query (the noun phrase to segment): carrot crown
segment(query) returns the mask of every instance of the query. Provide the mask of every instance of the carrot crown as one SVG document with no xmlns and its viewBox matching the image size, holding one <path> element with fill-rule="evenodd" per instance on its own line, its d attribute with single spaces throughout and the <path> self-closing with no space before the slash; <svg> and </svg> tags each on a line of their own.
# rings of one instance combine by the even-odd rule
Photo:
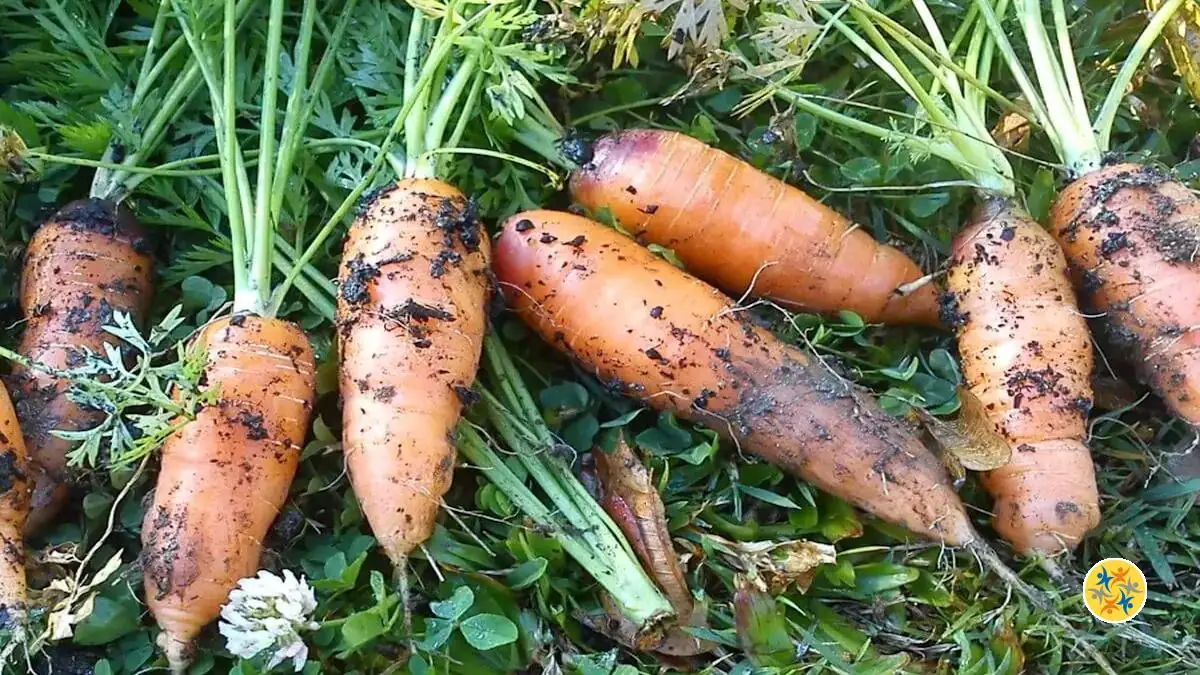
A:
<svg viewBox="0 0 1200 675">
<path fill-rule="evenodd" d="M 1012 45 L 1003 25 L 1008 7 L 1008 0 L 973 0 L 996 43 L 1002 58 L 1011 70 L 1038 123 L 1045 131 L 1070 175 L 1080 176 L 1100 167 L 1104 154 L 1109 151 L 1111 134 L 1118 108 L 1140 64 L 1183 0 L 1166 0 L 1152 18 L 1132 47 L 1093 120 L 1083 92 L 1069 35 L 1069 26 L 1063 0 L 1050 0 L 1055 39 L 1050 34 L 1043 19 L 1044 6 L 1042 0 L 1015 0 L 1015 17 L 1028 48 L 1029 58 L 1035 77 L 1031 77 Z"/>
</svg>

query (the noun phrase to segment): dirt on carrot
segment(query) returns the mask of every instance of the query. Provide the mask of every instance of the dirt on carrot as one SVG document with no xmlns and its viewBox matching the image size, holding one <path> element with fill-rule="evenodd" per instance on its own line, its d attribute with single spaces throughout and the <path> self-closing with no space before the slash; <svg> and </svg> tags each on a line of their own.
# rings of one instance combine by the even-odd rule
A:
<svg viewBox="0 0 1200 675">
<path fill-rule="evenodd" d="M 102 354 L 106 343 L 116 342 L 102 327 L 110 323 L 114 312 L 126 312 L 139 323 L 144 317 L 153 293 L 154 267 L 147 237 L 126 207 L 107 200 L 85 199 L 64 206 L 37 230 L 26 251 L 20 291 L 21 309 L 27 322 L 17 352 L 35 362 L 56 369 L 67 369 L 81 364 L 85 350 Z M 86 409 L 67 398 L 68 383 L 39 370 L 16 367 L 10 378 L 10 386 L 31 459 L 34 479 L 32 510 L 27 524 L 30 532 L 38 532 L 57 514 L 67 499 L 69 477 L 66 471 L 67 455 L 73 444 L 50 433 L 55 430 L 75 431 L 90 428 L 104 417 L 100 412 Z"/>
<path fill-rule="evenodd" d="M 995 428 L 1012 448 L 1008 463 L 983 475 L 982 482 L 994 500 L 994 527 L 1020 553 L 1054 554 L 1074 548 L 1100 521 L 1099 498 L 1091 455 L 1086 444 L 1088 414 L 1092 405 L 1091 380 L 1093 361 L 1090 337 L 1070 285 L 1066 262 L 1054 239 L 1009 199 L 997 198 L 981 203 L 970 223 L 954 240 L 947 278 L 947 305 L 957 309 L 945 318 L 956 331 L 965 381 Z"/>
<path fill-rule="evenodd" d="M 215 619 L 238 580 L 253 575 L 258 566 L 264 538 L 288 495 L 308 429 L 315 395 L 314 357 L 307 338 L 297 326 L 285 321 L 242 314 L 209 323 L 196 337 L 207 349 L 206 379 L 209 387 L 219 387 L 219 402 L 200 411 L 196 418 L 167 440 L 153 501 L 147 509 L 142 529 L 146 603 L 163 630 L 158 640 L 173 668 L 190 660 L 193 641 L 203 627 Z"/>
<path fill-rule="evenodd" d="M 455 460 L 453 433 L 478 368 L 487 322 L 487 306 L 492 284 L 488 266 L 490 244 L 470 202 L 455 188 L 437 179 L 407 179 L 372 197 L 351 229 L 343 253 L 338 316 L 345 457 L 354 490 L 380 544 L 397 566 L 432 534 L 441 499 L 451 485 Z"/>
<path fill-rule="evenodd" d="M 1093 313 L 1101 315 L 1097 322 L 1105 350 L 1113 359 L 1129 361 L 1143 381 L 1178 415 L 1192 424 L 1200 424 L 1200 335 L 1194 328 L 1200 324 L 1200 200 L 1187 187 L 1155 168 L 1131 164 L 1118 164 L 1092 172 L 1064 188 L 1052 210 L 1052 231 L 1070 260 L 1083 303 Z"/>
<path fill-rule="evenodd" d="M 747 450 L 882 518 L 904 525 L 914 532 L 955 545 L 974 541 L 977 537 L 942 465 L 905 426 L 887 414 L 866 394 L 834 374 L 807 352 L 784 344 L 756 325 L 725 296 L 662 260 L 619 232 L 576 215 L 547 211 L 519 213 L 507 222 L 495 248 L 495 272 L 512 308 L 547 341 L 608 382 L 655 407 L 711 427 Z M 586 241 L 577 247 L 564 244 L 582 235 Z"/>
</svg>

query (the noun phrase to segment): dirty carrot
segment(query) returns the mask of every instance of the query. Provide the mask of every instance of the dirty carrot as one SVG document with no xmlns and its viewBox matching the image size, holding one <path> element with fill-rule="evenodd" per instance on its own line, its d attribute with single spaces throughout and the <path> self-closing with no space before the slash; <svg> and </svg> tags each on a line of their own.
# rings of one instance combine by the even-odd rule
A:
<svg viewBox="0 0 1200 675">
<path fill-rule="evenodd" d="M 476 215 L 476 206 L 456 188 L 436 177 L 443 167 L 436 152 L 456 147 L 458 133 L 446 133 L 455 114 L 460 121 L 478 113 L 476 96 L 464 96 L 482 81 L 477 54 L 465 54 L 441 89 L 420 85 L 433 72 L 444 71 L 457 53 L 447 48 L 468 21 L 452 13 L 437 21 L 416 9 L 408 37 L 409 57 L 404 93 L 406 110 L 394 123 L 404 125 L 404 159 L 401 179 L 371 196 L 350 228 L 339 273 L 338 322 L 344 448 L 352 486 L 376 537 L 394 565 L 404 592 L 408 555 L 432 536 L 442 497 L 451 486 L 456 458 L 454 434 L 463 406 L 477 396 L 472 389 L 487 329 L 487 306 L 491 291 L 489 239 Z M 435 35 L 434 45 L 423 52 L 422 45 Z"/>
<path fill-rule="evenodd" d="M 715 429 L 747 450 L 878 516 L 925 536 L 953 544 L 970 544 L 978 540 L 944 468 L 919 440 L 855 386 L 840 379 L 811 354 L 783 343 L 757 326 L 724 295 L 666 262 L 619 232 L 582 217 L 550 211 L 533 211 L 515 215 L 505 225 L 494 250 L 496 275 L 512 308 L 546 340 L 612 385 L 654 406 Z"/>
<path fill-rule="evenodd" d="M 999 198 L 981 203 L 971 222 L 954 240 L 947 279 L 946 320 L 956 331 L 964 378 L 1013 450 L 1008 464 L 983 474 L 982 483 L 995 500 L 993 526 L 1019 552 L 1052 554 L 1075 547 L 1100 521 L 1098 491 L 1090 451 L 1084 443 L 1092 397 L 1090 380 L 1093 364 L 1091 341 L 1069 282 L 1066 261 L 1054 239 L 1013 202 Z"/>
<path fill-rule="evenodd" d="M 1176 415 L 1192 425 L 1200 424 L 1200 339 L 1200 308 L 1195 289 L 1200 287 L 1200 200 L 1183 184 L 1157 168 L 1113 161 L 1108 155 L 1115 118 L 1141 62 L 1183 1 L 1165 0 L 1130 49 L 1094 119 L 1084 97 L 1072 53 L 1067 18 L 1060 10 L 1054 13 L 1054 40 L 1043 19 L 1042 2 L 1019 2 L 1014 16 L 1029 50 L 1029 62 L 1036 74 L 1036 84 L 1012 47 L 1003 24 L 1005 13 L 978 3 L 1006 62 L 1030 104 L 1033 116 L 1049 138 L 1070 182 L 1052 205 L 1050 230 L 1064 250 L 1085 309 L 1097 316 L 1099 342 L 1115 360 L 1127 362 Z"/>
<path fill-rule="evenodd" d="M 0 384 L 0 627 L 20 632 L 25 617 L 27 590 L 25 564 L 24 530 L 30 507 L 30 492 L 28 458 L 14 408 L 6 389 Z"/>
<path fill-rule="evenodd" d="M 103 354 L 105 345 L 117 340 L 104 330 L 115 312 L 126 312 L 138 322 L 145 316 L 152 295 L 154 265 L 145 234 L 125 206 L 109 199 L 95 197 L 67 204 L 38 229 L 26 250 L 19 298 L 26 323 L 17 351 L 42 369 L 16 364 L 9 379 L 31 460 L 33 484 L 32 510 L 27 525 L 30 531 L 39 531 L 56 515 L 67 499 L 68 454 L 74 444 L 51 433 L 57 430 L 76 431 L 92 427 L 103 419 L 103 412 L 83 408 L 67 396 L 71 383 L 51 373 L 51 369 L 64 370 L 78 363 L 86 351 Z"/>
<path fill-rule="evenodd" d="M 165 441 L 157 484 L 142 527 L 145 596 L 148 607 L 162 630 L 156 641 L 172 673 L 185 673 L 195 652 L 193 643 L 203 627 L 214 620 L 240 578 L 251 576 L 258 567 L 263 540 L 286 499 L 308 431 L 316 393 L 314 355 L 306 334 L 294 324 L 277 316 L 272 301 L 272 274 L 276 249 L 274 224 L 282 220 L 276 191 L 287 185 L 295 154 L 289 140 L 303 137 L 311 117 L 311 107 L 299 104 L 321 87 L 322 77 L 307 78 L 316 7 L 315 0 L 305 1 L 292 60 L 300 74 L 293 77 L 278 143 L 279 86 L 285 2 L 274 0 L 270 5 L 261 95 L 250 101 L 261 121 L 256 178 L 245 170 L 237 130 L 239 61 L 235 37 L 237 14 L 233 3 L 226 3 L 219 26 L 193 25 L 189 16 L 179 15 L 180 26 L 202 71 L 212 107 L 233 260 L 234 295 L 231 315 L 211 321 L 193 338 L 206 354 L 204 381 L 217 391 L 216 400 Z M 336 32 L 325 48 L 337 50 Z"/>
<path fill-rule="evenodd" d="M 913 0 L 928 36 L 920 46 L 917 34 L 897 29 L 888 17 L 859 2 L 847 11 L 853 25 L 817 9 L 875 65 L 913 98 L 938 128 L 938 134 L 908 136 L 903 140 L 916 151 L 935 154 L 957 168 L 976 188 L 978 205 L 964 229 L 954 238 L 941 305 L 942 323 L 955 330 L 965 383 L 993 429 L 1010 448 L 1008 463 L 984 474 L 981 482 L 994 499 L 994 528 L 1021 554 L 1050 555 L 1074 548 L 1099 521 L 1099 498 L 1091 454 L 1084 443 L 1093 396 L 1090 383 L 1093 361 L 1088 331 L 1072 290 L 1065 260 L 1054 239 L 1036 223 L 1019 203 L 1010 162 L 991 137 L 986 121 L 986 100 L 995 45 L 983 20 L 961 28 L 960 55 L 953 52 L 924 0 Z M 844 124 L 891 142 L 895 131 L 844 117 L 791 93 L 785 97 L 833 122 Z M 921 46 L 941 59 L 920 61 L 931 71 L 934 85 L 925 85 L 898 53 L 919 54 Z"/>
<path fill-rule="evenodd" d="M 759 171 L 741 160 L 686 135 L 667 130 L 635 129 L 615 132 L 598 139 L 592 146 L 590 159 L 573 173 L 570 184 L 573 199 L 590 209 L 609 208 L 621 225 L 640 240 L 671 248 L 690 272 L 736 297 L 747 293 L 775 301 L 789 309 L 828 312 L 852 310 L 871 322 L 937 325 L 936 288 L 926 283 L 908 292 L 904 287 L 924 277 L 921 268 L 901 250 L 880 243 L 841 214 L 798 189 Z"/>
<path fill-rule="evenodd" d="M 487 324 L 486 308 L 490 285 L 488 274 L 488 240 L 465 197 L 450 185 L 435 179 L 403 179 L 374 199 L 352 226 L 343 253 L 339 299 L 340 380 L 343 403 L 343 444 L 353 489 L 378 541 L 395 565 L 404 565 L 409 554 L 432 534 L 441 499 L 452 483 L 455 461 L 454 431 L 464 402 L 470 402 Z"/>
</svg>

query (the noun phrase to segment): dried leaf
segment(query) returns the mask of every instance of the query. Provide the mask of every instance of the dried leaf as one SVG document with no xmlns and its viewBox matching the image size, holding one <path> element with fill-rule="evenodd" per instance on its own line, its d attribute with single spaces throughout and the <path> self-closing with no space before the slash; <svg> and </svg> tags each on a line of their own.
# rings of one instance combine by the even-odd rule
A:
<svg viewBox="0 0 1200 675">
<path fill-rule="evenodd" d="M 667 596 L 680 620 L 691 626 L 707 626 L 707 610 L 696 607 L 670 536 L 663 503 L 647 471 L 628 444 L 623 430 L 614 429 L 601 441 L 605 448 L 592 451 L 600 493 L 599 502 L 627 537 L 645 568 Z M 698 639 L 675 627 L 651 640 L 638 634 L 634 625 L 625 626 L 621 612 L 605 597 L 605 608 L 609 619 L 605 633 L 617 640 L 640 649 L 676 656 L 691 656 L 711 651 L 715 645 Z"/>
<path fill-rule="evenodd" d="M 1032 126 L 1028 118 L 1015 112 L 1010 112 L 1002 117 L 991 131 L 992 136 L 998 146 L 1007 150 L 1022 153 L 1028 152 Z"/>
<path fill-rule="evenodd" d="M 1189 0 L 1182 5 L 1171 19 L 1163 31 L 1163 40 L 1180 77 L 1195 101 L 1200 102 L 1200 3 Z M 1147 9 L 1157 11 L 1162 5 L 1164 0 L 1146 0 Z"/>
<path fill-rule="evenodd" d="M 975 471 L 993 470 L 1007 464 L 1011 457 L 1011 446 L 996 430 L 993 424 L 988 418 L 983 404 L 978 397 L 964 387 L 959 389 L 961 405 L 957 419 L 951 420 L 939 419 L 922 410 L 917 412 L 925 428 L 944 452 L 953 457 L 965 468 Z"/>
<path fill-rule="evenodd" d="M 750 573 L 773 593 L 781 593 L 793 586 L 802 592 L 807 591 L 820 565 L 836 563 L 836 549 L 832 545 L 800 539 L 779 542 L 769 541 L 733 541 L 712 535 L 708 536 L 716 549 L 727 556 L 732 564 L 746 573 Z"/>
<path fill-rule="evenodd" d="M 33 167 L 28 164 L 26 160 L 27 146 L 21 137 L 12 129 L 0 124 L 0 174 L 7 174 L 17 182 L 24 182 L 34 171 Z"/>
<path fill-rule="evenodd" d="M 69 605 L 51 612 L 47 618 L 47 630 L 52 641 L 64 640 L 71 637 L 74 631 L 74 626 L 90 616 L 93 610 L 96 597 L 95 592 L 85 596 L 74 609 Z"/>
<path fill-rule="evenodd" d="M 665 593 L 679 616 L 688 616 L 692 610 L 692 597 L 677 556 L 674 551 L 667 524 L 664 505 L 646 470 L 627 443 L 622 432 L 616 429 L 609 437 L 612 441 L 610 451 L 593 450 L 592 454 L 602 493 L 600 503 L 626 535 L 644 566 Z"/>
</svg>

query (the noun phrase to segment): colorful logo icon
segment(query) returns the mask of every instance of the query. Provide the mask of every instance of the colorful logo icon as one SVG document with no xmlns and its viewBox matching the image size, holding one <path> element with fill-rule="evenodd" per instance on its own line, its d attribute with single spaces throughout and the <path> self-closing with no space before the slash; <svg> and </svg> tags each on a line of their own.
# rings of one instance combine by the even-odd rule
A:
<svg viewBox="0 0 1200 675">
<path fill-rule="evenodd" d="M 1145 606 L 1147 598 L 1147 585 L 1145 576 L 1135 564 L 1123 558 L 1107 558 L 1094 564 L 1083 581 L 1083 592 L 1086 606 L 1093 616 L 1106 623 L 1115 624 L 1124 623 L 1134 618 Z"/>
</svg>

